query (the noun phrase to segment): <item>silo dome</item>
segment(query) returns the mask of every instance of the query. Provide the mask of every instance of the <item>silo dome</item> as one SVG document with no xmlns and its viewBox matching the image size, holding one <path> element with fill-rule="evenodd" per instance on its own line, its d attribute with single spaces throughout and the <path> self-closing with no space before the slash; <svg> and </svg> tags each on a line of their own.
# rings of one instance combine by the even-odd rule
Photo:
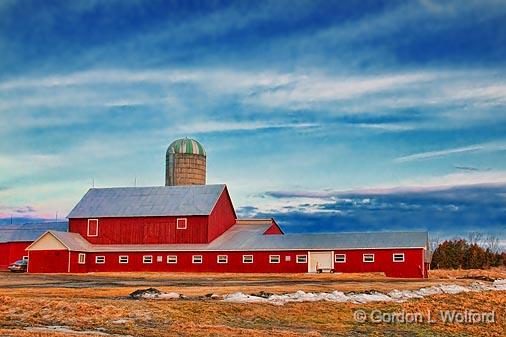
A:
<svg viewBox="0 0 506 337">
<path fill-rule="evenodd" d="M 169 146 L 167 150 L 167 154 L 169 153 L 192 154 L 201 155 L 206 156 L 205 150 L 201 144 L 197 141 L 193 139 L 187 138 L 181 138 L 183 139 L 178 139 L 172 142 Z"/>
<path fill-rule="evenodd" d="M 186 185 L 206 185 L 206 154 L 202 145 L 196 140 L 188 138 L 174 140 L 169 146 L 166 153 L 166 179 L 165 186 Z"/>
</svg>

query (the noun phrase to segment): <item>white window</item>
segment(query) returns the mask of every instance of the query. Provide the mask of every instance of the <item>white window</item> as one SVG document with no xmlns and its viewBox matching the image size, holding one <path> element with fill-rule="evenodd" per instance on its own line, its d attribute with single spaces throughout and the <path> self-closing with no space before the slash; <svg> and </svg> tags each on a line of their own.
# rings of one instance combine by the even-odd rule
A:
<svg viewBox="0 0 506 337">
<path fill-rule="evenodd" d="M 151 256 L 143 256 L 143 263 L 146 264 L 151 264 L 153 260 L 153 257 Z"/>
<path fill-rule="evenodd" d="M 176 222 L 177 228 L 178 229 L 187 229 L 187 219 L 185 218 L 177 218 Z"/>
<path fill-rule="evenodd" d="M 278 263 L 280 263 L 280 255 L 269 255 L 269 263 L 273 264 Z"/>
<path fill-rule="evenodd" d="M 157 256 L 157 262 L 163 262 L 163 256 Z"/>
<path fill-rule="evenodd" d="M 217 258 L 217 263 L 220 264 L 224 264 L 228 263 L 228 256 L 226 255 L 218 255 Z"/>
<path fill-rule="evenodd" d="M 122 264 L 128 264 L 129 260 L 129 257 L 127 256 L 119 256 L 119 263 Z"/>
<path fill-rule="evenodd" d="M 85 264 L 86 260 L 86 254 L 84 253 L 79 253 L 78 256 L 78 264 Z"/>
<path fill-rule="evenodd" d="M 296 260 L 297 258 L 296 262 L 299 263 L 307 263 L 307 255 L 297 255 Z"/>
<path fill-rule="evenodd" d="M 99 228 L 98 219 L 88 219 L 87 226 L 87 236 L 90 237 L 97 237 Z"/>
<path fill-rule="evenodd" d="M 371 263 L 374 262 L 374 254 L 363 254 L 363 262 Z"/>
<path fill-rule="evenodd" d="M 96 256 L 95 259 L 95 263 L 98 264 L 105 264 L 105 256 Z"/>
<path fill-rule="evenodd" d="M 404 262 L 405 258 L 404 253 L 394 253 L 393 256 L 393 262 Z"/>
<path fill-rule="evenodd" d="M 292 256 L 289 255 L 285 256 L 285 260 L 286 262 L 290 262 L 291 261 L 291 257 Z"/>
<path fill-rule="evenodd" d="M 201 264 L 203 262 L 203 258 L 202 255 L 193 255 L 192 258 L 192 263 L 195 264 Z"/>
<path fill-rule="evenodd" d="M 243 263 L 253 263 L 253 255 L 243 255 Z"/>
<path fill-rule="evenodd" d="M 23 260 L 27 260 L 30 258 L 27 256 L 23 256 L 22 258 Z"/>
<path fill-rule="evenodd" d="M 177 264 L 177 256 L 172 255 L 168 255 L 170 256 L 167 256 L 167 263 L 170 264 Z"/>
<path fill-rule="evenodd" d="M 346 261 L 346 254 L 336 254 L 335 257 L 335 262 L 338 263 L 345 263 Z"/>
</svg>

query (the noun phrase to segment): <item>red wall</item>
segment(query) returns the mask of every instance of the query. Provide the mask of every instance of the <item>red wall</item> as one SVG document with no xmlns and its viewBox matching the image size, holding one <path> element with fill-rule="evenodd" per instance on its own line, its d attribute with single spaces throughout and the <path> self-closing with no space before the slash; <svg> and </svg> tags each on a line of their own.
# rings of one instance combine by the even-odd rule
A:
<svg viewBox="0 0 506 337">
<path fill-rule="evenodd" d="M 176 219 L 179 217 L 133 217 L 99 218 L 99 235 L 96 237 L 87 237 L 87 219 L 69 219 L 69 231 L 81 234 L 85 239 L 94 244 L 158 244 L 181 243 L 207 243 L 207 216 L 188 216 L 187 219 L 187 229 L 176 229 Z"/>
<path fill-rule="evenodd" d="M 69 252 L 66 250 L 49 250 L 47 251 L 30 251 L 29 256 L 28 268 L 28 272 L 33 273 L 64 273 L 68 272 L 68 260 Z"/>
<path fill-rule="evenodd" d="M 77 265 L 77 252 L 72 252 L 71 259 L 71 272 L 109 272 L 132 271 L 175 272 L 214 272 L 257 273 L 305 273 L 308 269 L 308 264 L 296 263 L 296 255 L 308 255 L 307 251 L 254 252 L 182 252 L 146 252 L 124 253 L 86 253 L 86 265 Z M 379 250 L 334 251 L 338 254 L 343 253 L 347 255 L 346 263 L 335 263 L 335 272 L 383 272 L 390 277 L 421 278 L 423 265 L 422 261 L 423 249 Z M 361 262 L 363 253 L 375 253 L 375 262 L 371 263 Z M 405 254 L 405 262 L 392 262 L 392 254 L 400 252 Z M 254 255 L 254 261 L 251 265 L 242 263 L 242 256 L 247 254 Z M 178 255 L 178 264 L 167 264 L 166 255 Z M 280 255 L 281 259 L 279 264 L 269 264 L 269 255 Z M 192 255 L 203 255 L 203 264 L 192 264 Z M 217 264 L 217 255 L 228 255 L 228 264 Z M 129 264 L 119 264 L 118 259 L 121 254 L 129 256 Z M 143 264 L 143 255 L 153 255 L 153 262 L 149 264 Z M 96 255 L 106 257 L 106 264 L 95 264 Z M 162 256 L 162 262 L 157 262 L 157 256 Z M 286 256 L 290 256 L 290 261 L 286 261 Z"/>
<path fill-rule="evenodd" d="M 217 202 L 208 219 L 208 242 L 210 242 L 222 234 L 232 226 L 236 223 L 236 217 L 231 200 L 229 196 L 228 192 L 225 187 L 224 193 L 222 193 Z"/>
<path fill-rule="evenodd" d="M 373 249 L 369 250 L 337 250 L 333 252 L 336 254 L 346 254 L 346 263 L 334 263 L 335 272 L 385 272 L 386 276 L 393 277 L 422 277 L 423 273 L 423 249 Z M 393 262 L 392 253 L 404 253 L 405 257 L 404 262 Z M 376 255 L 373 263 L 367 263 L 363 262 L 363 253 Z"/>
<path fill-rule="evenodd" d="M 283 233 L 279 226 L 275 223 L 274 223 L 262 234 L 267 235 L 274 235 L 283 234 Z"/>
<path fill-rule="evenodd" d="M 5 243 L 0 243 L 0 269 L 7 269 L 8 265 L 16 261 L 21 259 L 28 254 L 25 250 L 32 242 L 9 242 Z"/>
</svg>

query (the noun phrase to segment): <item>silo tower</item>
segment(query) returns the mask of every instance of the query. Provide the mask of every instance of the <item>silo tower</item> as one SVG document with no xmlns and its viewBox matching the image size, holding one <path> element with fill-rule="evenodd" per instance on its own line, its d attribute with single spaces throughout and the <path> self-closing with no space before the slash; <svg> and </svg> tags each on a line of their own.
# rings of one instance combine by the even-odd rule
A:
<svg viewBox="0 0 506 337">
<path fill-rule="evenodd" d="M 167 186 L 184 185 L 206 185 L 206 154 L 202 145 L 194 139 L 184 138 L 173 141 L 168 148 L 166 154 L 166 174 L 165 185 Z"/>
</svg>

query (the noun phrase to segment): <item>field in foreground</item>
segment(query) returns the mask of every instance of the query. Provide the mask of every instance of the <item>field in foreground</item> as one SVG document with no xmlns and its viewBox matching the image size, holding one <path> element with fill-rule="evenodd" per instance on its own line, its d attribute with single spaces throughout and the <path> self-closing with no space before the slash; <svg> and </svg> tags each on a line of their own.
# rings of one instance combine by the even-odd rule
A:
<svg viewBox="0 0 506 337">
<path fill-rule="evenodd" d="M 460 293 L 435 295 L 402 303 L 382 302 L 363 304 L 324 302 L 289 303 L 282 306 L 256 303 L 230 303 L 212 299 L 156 300 L 128 300 L 128 294 L 137 289 L 153 287 L 166 292 L 174 291 L 189 296 L 203 296 L 207 294 L 229 294 L 234 292 L 255 293 L 262 291 L 273 293 L 285 293 L 300 290 L 308 292 L 330 292 L 336 290 L 347 292 L 390 291 L 394 289 L 417 289 L 443 283 L 466 285 L 476 281 L 472 278 L 506 278 L 506 271 L 497 269 L 490 271 L 433 272 L 428 280 L 407 280 L 389 279 L 377 274 L 321 275 L 296 274 L 291 275 L 183 274 L 136 273 L 128 274 L 36 275 L 0 273 L 0 336 L 38 336 L 42 337 L 99 336 L 109 335 L 122 336 L 354 336 L 381 336 L 385 335 L 404 336 L 503 336 L 506 329 L 506 291 Z M 423 322 L 413 323 L 357 323 L 353 314 L 358 310 L 363 310 L 369 318 L 374 309 L 386 313 L 422 313 Z M 488 312 L 495 311 L 495 323 L 472 324 L 468 323 L 444 323 L 439 315 L 441 310 Z M 436 322 L 427 323 L 429 311 Z"/>
</svg>

